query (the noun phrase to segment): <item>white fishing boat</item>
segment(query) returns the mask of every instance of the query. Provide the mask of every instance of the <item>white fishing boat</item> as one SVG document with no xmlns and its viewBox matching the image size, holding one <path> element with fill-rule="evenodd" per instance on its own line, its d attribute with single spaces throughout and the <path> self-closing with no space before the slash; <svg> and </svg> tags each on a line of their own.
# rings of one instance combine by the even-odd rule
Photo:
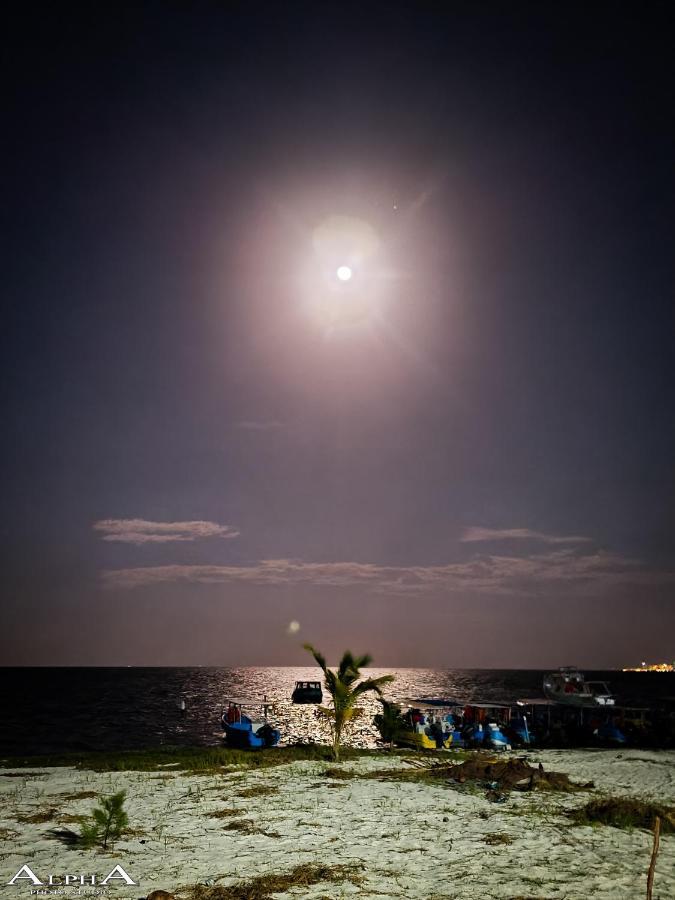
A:
<svg viewBox="0 0 675 900">
<path fill-rule="evenodd" d="M 575 667 L 562 667 L 556 672 L 547 674 L 544 678 L 543 689 L 545 696 L 549 699 L 561 704 L 577 707 L 591 707 L 595 706 L 604 707 L 615 705 L 615 699 L 606 683 L 601 681 L 586 681 L 584 675 Z"/>
</svg>

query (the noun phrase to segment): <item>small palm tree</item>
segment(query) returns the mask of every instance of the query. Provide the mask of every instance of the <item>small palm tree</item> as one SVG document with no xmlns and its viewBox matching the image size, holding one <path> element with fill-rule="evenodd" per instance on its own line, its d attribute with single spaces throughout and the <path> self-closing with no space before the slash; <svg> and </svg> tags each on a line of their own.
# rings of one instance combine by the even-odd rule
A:
<svg viewBox="0 0 675 900">
<path fill-rule="evenodd" d="M 394 680 L 394 675 L 388 675 L 373 679 L 368 678 L 358 682 L 361 668 L 368 666 L 373 659 L 368 655 L 354 657 L 350 650 L 344 653 L 336 672 L 327 667 L 325 657 L 310 644 L 304 644 L 304 648 L 310 652 L 325 674 L 325 686 L 333 701 L 333 709 L 319 707 L 321 714 L 327 718 L 331 724 L 333 741 L 332 750 L 335 761 L 339 761 L 341 739 L 344 726 L 360 712 L 354 705 L 359 697 L 371 691 L 381 694 L 381 686 Z"/>
<path fill-rule="evenodd" d="M 396 703 L 389 701 L 382 697 L 377 697 L 382 706 L 382 712 L 375 715 L 373 721 L 379 732 L 382 740 L 389 743 L 389 750 L 393 749 L 394 742 L 406 728 L 406 723 L 403 717 L 401 709 Z"/>
</svg>

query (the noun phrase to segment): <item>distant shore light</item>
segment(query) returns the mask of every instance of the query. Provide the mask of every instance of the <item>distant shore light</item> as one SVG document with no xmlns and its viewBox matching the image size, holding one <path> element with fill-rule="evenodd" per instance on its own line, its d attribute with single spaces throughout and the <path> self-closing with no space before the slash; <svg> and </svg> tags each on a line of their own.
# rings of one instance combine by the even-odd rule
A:
<svg viewBox="0 0 675 900">
<path fill-rule="evenodd" d="M 352 270 L 349 266 L 343 265 L 338 268 L 336 273 L 339 280 L 345 282 L 349 281 L 352 277 Z"/>
</svg>

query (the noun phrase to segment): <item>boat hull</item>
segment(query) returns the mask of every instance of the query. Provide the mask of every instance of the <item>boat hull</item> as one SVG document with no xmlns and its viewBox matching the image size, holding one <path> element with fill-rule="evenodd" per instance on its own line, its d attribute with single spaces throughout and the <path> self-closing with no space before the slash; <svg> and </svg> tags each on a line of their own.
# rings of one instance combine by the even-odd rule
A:
<svg viewBox="0 0 675 900">
<path fill-rule="evenodd" d="M 597 681 L 587 681 L 582 673 L 573 667 L 563 667 L 557 672 L 550 673 L 543 678 L 543 692 L 548 699 L 560 704 L 577 708 L 610 707 L 615 706 L 615 699 L 610 692 L 606 683 Z"/>
<path fill-rule="evenodd" d="M 232 723 L 222 720 L 226 746 L 236 749 L 262 749 L 277 746 L 281 736 L 280 731 L 266 724 L 259 727 L 255 730 L 251 724 L 246 722 Z"/>
<path fill-rule="evenodd" d="M 569 694 L 564 692 L 547 689 L 545 685 L 544 692 L 546 698 L 562 705 L 578 708 L 610 707 L 614 705 L 614 698 L 597 697 L 592 695 L 574 694 Z"/>
<path fill-rule="evenodd" d="M 295 704 L 311 704 L 316 705 L 322 702 L 323 697 L 321 692 L 306 692 L 294 691 L 292 697 L 292 702 Z"/>
<path fill-rule="evenodd" d="M 450 749 L 453 742 L 453 737 L 452 732 L 444 736 L 442 740 L 433 738 L 425 733 L 414 731 L 408 731 L 400 733 L 395 742 L 397 745 L 411 747 L 418 749 L 428 749 L 432 750 L 439 749 Z"/>
</svg>

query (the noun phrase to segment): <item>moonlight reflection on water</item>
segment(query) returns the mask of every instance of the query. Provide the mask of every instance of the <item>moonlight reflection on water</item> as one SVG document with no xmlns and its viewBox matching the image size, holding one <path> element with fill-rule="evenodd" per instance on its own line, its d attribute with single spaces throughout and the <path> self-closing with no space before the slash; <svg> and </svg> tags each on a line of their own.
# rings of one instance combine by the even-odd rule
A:
<svg viewBox="0 0 675 900">
<path fill-rule="evenodd" d="M 275 703 L 274 719 L 282 733 L 282 743 L 328 740 L 326 725 L 318 720 L 315 705 L 292 705 L 290 698 L 296 680 L 324 680 L 317 667 L 201 668 L 44 668 L 3 670 L 3 727 L 0 733 L 0 753 L 25 755 L 83 750 L 127 749 L 176 745 L 216 745 L 221 743 L 220 716 L 228 697 L 262 699 L 264 694 Z M 397 680 L 386 688 L 386 698 L 402 701 L 415 697 L 442 696 L 463 700 L 504 701 L 527 696 L 540 696 L 543 672 L 535 670 L 477 670 L 397 669 L 392 667 L 364 670 L 364 675 L 375 677 L 392 672 Z M 588 672 L 588 677 L 603 679 L 626 702 L 647 704 L 656 697 L 675 693 L 675 675 L 611 672 Z M 366 695 L 360 705 L 364 712 L 350 728 L 345 743 L 360 747 L 376 747 L 377 733 L 371 722 L 380 705 L 374 697 Z"/>
</svg>

